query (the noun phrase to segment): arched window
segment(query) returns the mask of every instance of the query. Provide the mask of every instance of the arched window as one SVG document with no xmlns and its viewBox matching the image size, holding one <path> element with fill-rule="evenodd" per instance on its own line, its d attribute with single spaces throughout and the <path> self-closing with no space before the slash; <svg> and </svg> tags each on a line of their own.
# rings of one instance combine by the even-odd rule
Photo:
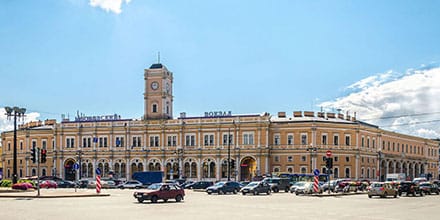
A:
<svg viewBox="0 0 440 220">
<path fill-rule="evenodd" d="M 46 176 L 46 169 L 42 169 L 42 176 Z"/>
<path fill-rule="evenodd" d="M 293 173 L 293 168 L 292 167 L 288 167 L 287 172 L 289 173 Z"/>
<path fill-rule="evenodd" d="M 334 168 L 334 173 L 333 171 L 334 177 L 335 178 L 339 178 L 339 169 L 338 168 Z"/>
<path fill-rule="evenodd" d="M 158 109 L 158 108 L 157 104 L 152 104 L 152 111 L 153 113 L 157 113 Z"/>
<path fill-rule="evenodd" d="M 304 174 L 306 173 L 306 168 L 305 167 L 301 167 L 301 173 Z"/>
</svg>

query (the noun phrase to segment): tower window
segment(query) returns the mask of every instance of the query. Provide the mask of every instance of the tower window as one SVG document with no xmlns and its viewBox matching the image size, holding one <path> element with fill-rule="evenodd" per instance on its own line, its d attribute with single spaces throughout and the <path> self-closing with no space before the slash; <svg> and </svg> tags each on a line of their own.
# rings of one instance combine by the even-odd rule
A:
<svg viewBox="0 0 440 220">
<path fill-rule="evenodd" d="M 152 111 L 153 113 L 157 113 L 157 104 L 153 104 L 152 107 Z"/>
</svg>

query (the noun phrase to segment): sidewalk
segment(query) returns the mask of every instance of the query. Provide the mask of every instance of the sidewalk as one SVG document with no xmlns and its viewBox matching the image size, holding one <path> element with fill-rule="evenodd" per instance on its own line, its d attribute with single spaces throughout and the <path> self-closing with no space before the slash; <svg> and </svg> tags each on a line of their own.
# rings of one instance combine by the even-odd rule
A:
<svg viewBox="0 0 440 220">
<path fill-rule="evenodd" d="M 95 190 L 81 189 L 77 189 L 76 193 L 74 188 L 64 189 L 40 189 L 40 196 L 37 196 L 37 190 L 29 190 L 25 191 L 21 190 L 14 190 L 6 188 L 0 188 L 0 198 L 60 198 L 83 197 L 94 197 L 111 196 L 107 193 L 103 193 L 97 194 Z"/>
</svg>

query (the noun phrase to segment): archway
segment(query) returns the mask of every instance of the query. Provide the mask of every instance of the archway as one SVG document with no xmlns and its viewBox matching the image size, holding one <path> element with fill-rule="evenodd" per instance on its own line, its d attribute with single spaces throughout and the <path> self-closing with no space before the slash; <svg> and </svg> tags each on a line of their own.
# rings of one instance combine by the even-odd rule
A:
<svg viewBox="0 0 440 220">
<path fill-rule="evenodd" d="M 75 180 L 75 170 L 73 168 L 75 161 L 72 159 L 67 159 L 64 164 L 64 171 L 65 177 L 64 177 L 66 180 L 73 181 Z"/>
<path fill-rule="evenodd" d="M 240 180 L 243 181 L 252 181 L 252 178 L 257 175 L 257 165 L 256 160 L 252 157 L 248 156 L 248 157 L 243 158 L 240 163 L 240 169 L 241 173 Z"/>
</svg>

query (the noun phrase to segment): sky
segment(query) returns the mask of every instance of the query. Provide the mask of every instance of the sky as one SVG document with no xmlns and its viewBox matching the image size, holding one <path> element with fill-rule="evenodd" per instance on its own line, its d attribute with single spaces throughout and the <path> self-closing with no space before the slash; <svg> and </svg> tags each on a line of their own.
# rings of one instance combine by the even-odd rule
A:
<svg viewBox="0 0 440 220">
<path fill-rule="evenodd" d="M 73 118 L 77 111 L 89 115 L 119 114 L 124 118 L 140 118 L 143 114 L 144 70 L 159 59 L 174 75 L 174 116 L 178 117 L 180 112 L 186 112 L 188 116 L 201 116 L 208 111 L 231 111 L 235 114 L 243 114 L 268 112 L 275 116 L 281 110 L 291 115 L 293 111 L 340 111 L 356 116 L 360 120 L 375 124 L 385 129 L 428 138 L 440 138 L 440 21 L 440 1 L 353 1 L 233 0 L 213 1 L 191 0 L 66 0 L 12 1 L 0 1 L 0 106 L 19 106 L 27 109 L 26 121 L 53 118 L 60 120 L 62 113 Z M 12 123 L 0 108 L 0 131 L 12 129 Z"/>
</svg>

